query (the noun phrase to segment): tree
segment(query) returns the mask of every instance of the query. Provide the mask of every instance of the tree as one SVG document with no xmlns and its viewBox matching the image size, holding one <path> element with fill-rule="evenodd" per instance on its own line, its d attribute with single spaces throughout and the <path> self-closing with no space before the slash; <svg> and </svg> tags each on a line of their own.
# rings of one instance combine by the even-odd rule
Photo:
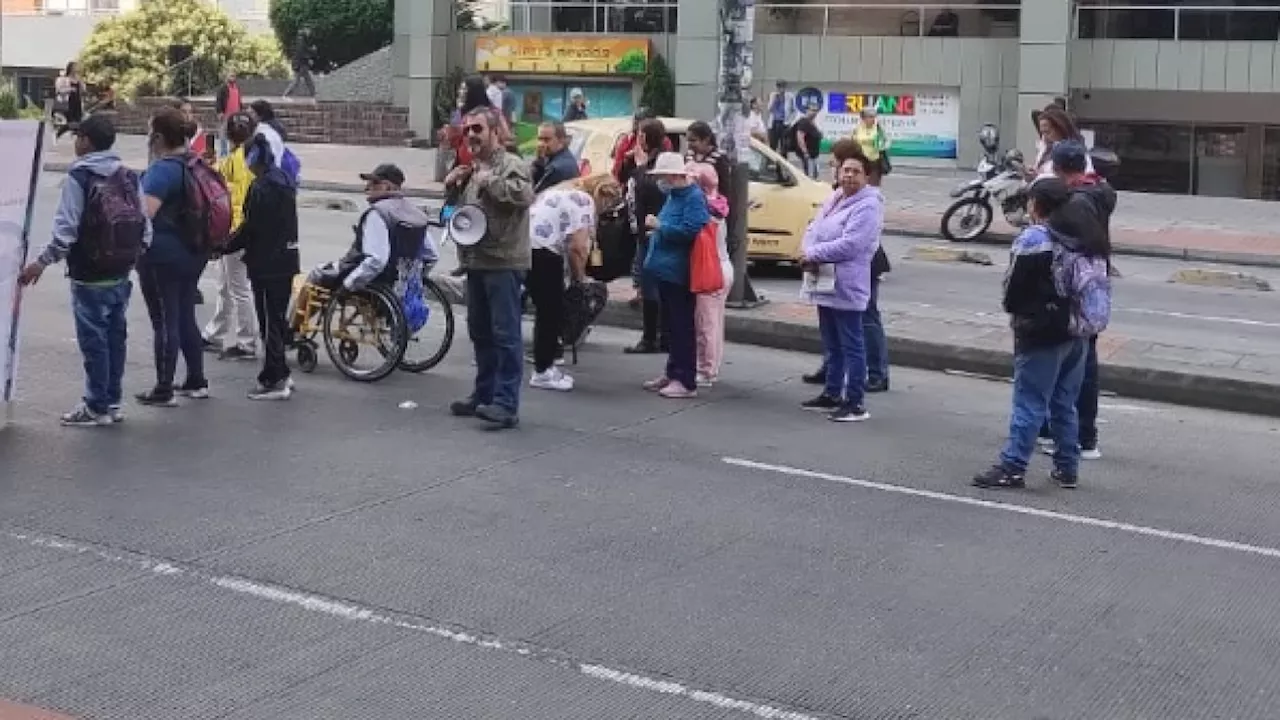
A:
<svg viewBox="0 0 1280 720">
<path fill-rule="evenodd" d="M 671 71 L 663 56 L 659 54 L 654 54 L 649 64 L 644 80 L 641 97 L 641 104 L 654 112 L 658 116 L 669 117 L 675 115 L 674 80 Z"/>
<path fill-rule="evenodd" d="M 313 69 L 320 72 L 328 72 L 391 44 L 394 31 L 394 0 L 272 0 L 269 17 L 277 38 L 287 51 L 292 52 L 300 31 L 304 27 L 310 31 L 310 39 L 315 48 Z M 397 0 L 401 2 L 425 2 L 425 0 Z"/>
<path fill-rule="evenodd" d="M 114 18 L 101 21 L 96 25 L 78 59 L 87 82 L 113 88 L 119 98 L 132 98 L 145 93 L 187 92 L 188 86 L 194 94 L 209 92 L 229 70 L 245 76 L 285 77 L 288 69 L 279 47 L 271 37 L 251 37 L 245 27 L 211 4 L 197 0 L 144 0 L 138 8 Z M 192 47 L 193 59 L 183 70 L 191 76 L 175 84 L 175 73 L 169 69 L 168 50 L 171 45 L 186 45 Z"/>
</svg>

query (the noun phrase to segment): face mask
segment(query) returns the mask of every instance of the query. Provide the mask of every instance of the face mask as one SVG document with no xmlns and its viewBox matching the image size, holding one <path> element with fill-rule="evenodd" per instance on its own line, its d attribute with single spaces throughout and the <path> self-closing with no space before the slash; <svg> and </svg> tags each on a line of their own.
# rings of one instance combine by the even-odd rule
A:
<svg viewBox="0 0 1280 720">
<path fill-rule="evenodd" d="M 658 188 L 665 194 L 671 193 L 672 185 L 669 180 L 661 179 L 657 181 Z"/>
</svg>

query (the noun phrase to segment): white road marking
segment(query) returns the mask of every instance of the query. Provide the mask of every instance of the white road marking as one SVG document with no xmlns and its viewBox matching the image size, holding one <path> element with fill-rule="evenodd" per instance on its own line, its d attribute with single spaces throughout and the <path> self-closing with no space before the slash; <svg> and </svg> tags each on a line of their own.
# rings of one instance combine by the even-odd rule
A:
<svg viewBox="0 0 1280 720">
<path fill-rule="evenodd" d="M 488 637 L 425 622 L 401 618 L 361 605 L 237 576 L 213 574 L 197 568 L 137 553 L 119 551 L 105 547 L 54 536 L 5 530 L 0 535 L 30 546 L 46 548 L 73 554 L 91 556 L 110 563 L 130 566 L 162 576 L 181 576 L 197 580 L 226 591 L 347 621 L 386 626 L 448 640 L 461 645 L 541 660 L 579 673 L 588 677 L 649 692 L 658 693 L 721 709 L 735 710 L 766 720 L 820 720 L 813 716 L 686 685 L 676 681 L 637 674 L 600 665 L 578 662 L 551 650 L 523 643 Z"/>
<path fill-rule="evenodd" d="M 722 457 L 724 463 L 743 468 L 832 482 L 891 493 L 1001 511 L 1144 536 L 1276 559 L 1280 559 L 1280 548 L 1263 546 L 1081 515 L 1053 511 L 1013 504 L 859 479 L 787 466 L 764 463 L 738 458 Z"/>
<path fill-rule="evenodd" d="M 1117 307 L 1116 311 L 1138 314 L 1155 315 L 1181 319 L 1185 319 L 1235 324 L 1253 327 L 1280 328 L 1280 323 L 1228 317 L 1215 316 L 1151 309 L 1124 307 Z"/>
</svg>

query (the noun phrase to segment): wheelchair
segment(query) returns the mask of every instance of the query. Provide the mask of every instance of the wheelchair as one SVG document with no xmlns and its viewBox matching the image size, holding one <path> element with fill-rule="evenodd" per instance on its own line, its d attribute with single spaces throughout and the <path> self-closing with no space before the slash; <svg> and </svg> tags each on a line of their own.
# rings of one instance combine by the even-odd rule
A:
<svg viewBox="0 0 1280 720">
<path fill-rule="evenodd" d="M 346 377 L 361 382 L 374 382 L 385 378 L 397 369 L 415 373 L 425 372 L 441 362 L 451 347 L 456 322 L 450 301 L 428 276 L 430 268 L 419 261 L 402 261 L 397 280 L 393 285 L 373 284 L 356 292 L 337 292 L 302 275 L 295 276 L 289 318 L 292 331 L 290 346 L 295 352 L 299 369 L 309 374 L 317 369 L 320 338 L 333 365 Z"/>
</svg>

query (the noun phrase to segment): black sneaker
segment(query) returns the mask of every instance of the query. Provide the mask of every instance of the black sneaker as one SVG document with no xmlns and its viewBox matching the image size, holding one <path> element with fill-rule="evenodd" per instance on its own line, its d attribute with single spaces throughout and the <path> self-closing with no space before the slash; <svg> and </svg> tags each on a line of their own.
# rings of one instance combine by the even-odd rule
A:
<svg viewBox="0 0 1280 720">
<path fill-rule="evenodd" d="M 819 370 L 812 373 L 805 374 L 801 376 L 802 382 L 806 384 L 815 385 L 824 385 L 826 380 L 826 374 L 825 369 L 820 368 Z"/>
<path fill-rule="evenodd" d="M 211 398 L 208 382 L 203 383 L 187 383 L 176 389 L 176 394 L 191 399 L 202 400 Z"/>
<path fill-rule="evenodd" d="M 832 412 L 840 409 L 843 404 L 840 400 L 830 397 L 824 393 L 810 400 L 801 403 L 801 408 L 805 410 L 819 412 Z"/>
<path fill-rule="evenodd" d="M 170 408 L 177 407 L 178 403 L 173 392 L 161 392 L 155 389 L 136 394 L 135 398 L 138 403 L 145 406 Z"/>
<path fill-rule="evenodd" d="M 1051 479 L 1059 485 L 1059 487 L 1066 489 L 1074 489 L 1078 488 L 1078 475 L 1059 469 L 1054 469 L 1051 473 Z"/>
<path fill-rule="evenodd" d="M 1001 465 L 996 465 L 975 476 L 972 481 L 973 485 L 980 488 L 999 489 L 1020 489 L 1025 487 L 1025 477 L 1023 472 L 1009 470 Z"/>
<path fill-rule="evenodd" d="M 113 421 L 110 413 L 99 414 L 91 410 L 83 401 L 69 412 L 61 416 L 60 423 L 65 427 L 99 427 L 112 425 Z"/>
<path fill-rule="evenodd" d="M 863 405 L 850 405 L 846 404 L 829 415 L 829 420 L 840 423 L 865 421 L 870 418 L 869 413 Z"/>
<path fill-rule="evenodd" d="M 254 352 L 238 346 L 232 346 L 219 353 L 218 358 L 225 361 L 250 360 L 255 359 L 256 355 Z"/>
<path fill-rule="evenodd" d="M 475 408 L 475 416 L 491 424 L 494 429 L 511 429 L 516 427 L 519 421 L 516 415 L 505 409 L 495 405 L 482 405 Z"/>
<path fill-rule="evenodd" d="M 889 379 L 885 379 L 874 382 L 867 382 L 864 389 L 868 393 L 881 393 L 888 392 L 890 388 Z"/>
<path fill-rule="evenodd" d="M 452 402 L 450 408 L 451 414 L 456 417 L 475 417 L 478 404 L 471 399 Z"/>
</svg>

